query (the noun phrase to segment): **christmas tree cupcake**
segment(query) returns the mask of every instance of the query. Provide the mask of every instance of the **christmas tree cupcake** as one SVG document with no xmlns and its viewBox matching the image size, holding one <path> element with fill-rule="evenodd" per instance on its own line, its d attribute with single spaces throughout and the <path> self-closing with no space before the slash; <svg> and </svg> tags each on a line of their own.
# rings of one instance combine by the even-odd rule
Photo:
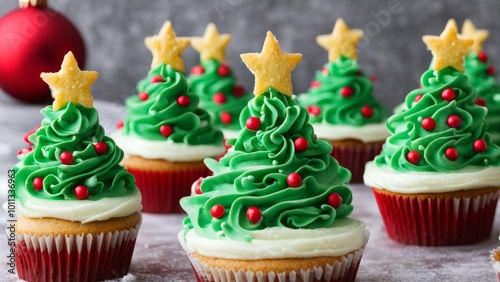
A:
<svg viewBox="0 0 500 282">
<path fill-rule="evenodd" d="M 354 281 L 363 251 L 368 239 L 368 233 L 363 222 L 348 217 L 353 210 L 351 190 L 342 183 L 348 182 L 351 174 L 330 155 L 331 143 L 315 138 L 314 129 L 308 122 L 309 116 L 306 109 L 299 106 L 292 96 L 291 72 L 301 59 L 301 54 L 283 54 L 272 33 L 268 32 L 262 52 L 241 55 L 243 61 L 255 75 L 255 96 L 242 111 L 240 118 L 241 130 L 238 137 L 229 141 L 234 148 L 219 160 L 205 159 L 207 165 L 214 174 L 197 182 L 194 195 L 181 199 L 181 205 L 188 215 L 184 221 L 184 230 L 179 235 L 180 243 L 187 252 L 194 269 L 197 281 L 276 281 L 277 277 L 282 281 L 310 281 L 311 277 L 316 277 L 317 281 Z"/>
<path fill-rule="evenodd" d="M 172 213 L 181 212 L 179 204 L 180 198 L 190 194 L 192 183 L 199 178 L 208 175 L 208 170 L 203 162 L 203 158 L 219 156 L 225 151 L 222 132 L 213 128 L 209 114 L 203 109 L 198 108 L 199 97 L 189 90 L 187 79 L 183 76 L 184 66 L 181 54 L 189 44 L 189 40 L 184 38 L 176 38 L 174 31 L 170 22 L 165 22 L 158 35 L 146 38 L 145 43 L 153 55 L 151 69 L 146 77 L 137 84 L 137 94 L 126 99 L 126 116 L 123 122 L 123 128 L 114 133 L 113 138 L 126 154 L 123 164 L 135 177 L 136 183 L 143 195 L 144 212 L 153 213 Z"/>
<path fill-rule="evenodd" d="M 91 87 L 98 76 L 97 72 L 80 70 L 72 53 L 65 55 L 60 72 L 54 73 L 42 73 L 41 77 L 52 88 L 52 94 L 55 98 L 53 105 L 41 110 L 44 118 L 39 128 L 28 137 L 33 146 L 32 151 L 20 156 L 20 162 L 14 166 L 16 201 L 16 267 L 20 279 L 27 281 L 99 281 L 122 277 L 128 273 L 134 247 L 141 220 L 141 195 L 134 183 L 134 178 L 119 164 L 124 154 L 109 137 L 105 136 L 104 129 L 99 123 L 98 113 L 92 105 Z"/>
<path fill-rule="evenodd" d="M 386 141 L 382 152 L 374 161 L 367 164 L 364 179 L 366 185 L 372 187 L 389 237 L 401 243 L 430 246 L 468 244 L 478 242 L 490 236 L 494 216 L 500 187 L 500 148 L 494 145 L 486 131 L 486 107 L 475 104 L 476 98 L 475 90 L 464 73 L 463 60 L 472 44 L 472 40 L 458 38 L 454 25 L 448 25 L 440 36 L 424 36 L 423 40 L 432 51 L 434 57 L 432 67 L 421 76 L 422 88 L 411 91 L 406 98 L 407 110 L 390 117 L 386 123 L 391 135 Z"/>
<path fill-rule="evenodd" d="M 210 22 L 207 26 L 203 37 L 197 37 L 191 38 L 191 44 L 200 54 L 200 65 L 193 67 L 188 80 L 192 89 L 200 98 L 200 102 L 199 106 L 204 109 L 212 116 L 214 125 L 223 132 L 225 139 L 236 138 L 241 127 L 239 121 L 239 115 L 246 104 L 252 97 L 242 86 L 238 84 L 233 72 L 226 63 L 226 58 L 225 49 L 229 43 L 231 38 L 230 34 L 219 34 L 216 25 Z"/>
<path fill-rule="evenodd" d="M 490 33 L 486 30 L 477 30 L 470 20 L 466 20 L 462 27 L 461 37 L 474 40 L 471 50 L 466 56 L 464 61 L 465 71 L 469 78 L 470 83 L 475 87 L 478 98 L 477 97 L 476 104 L 486 106 L 488 110 L 486 120 L 488 123 L 488 131 L 491 136 L 494 143 L 500 146 L 500 86 L 494 78 L 494 67 L 492 66 L 488 56 L 482 49 L 482 45 Z"/>
<path fill-rule="evenodd" d="M 363 73 L 357 61 L 356 46 L 362 36 L 362 31 L 350 29 L 342 19 L 338 19 L 331 35 L 319 35 L 316 42 L 329 52 L 329 62 L 318 72 L 307 93 L 299 95 L 299 103 L 307 108 L 310 115 L 310 120 L 318 137 L 330 141 L 333 145 L 332 155 L 338 160 L 341 165 L 349 169 L 352 174 L 352 182 L 357 183 L 362 181 L 365 162 L 373 159 L 381 150 L 383 142 L 388 135 L 385 125 L 387 110 L 373 97 L 373 84 L 370 78 Z"/>
</svg>

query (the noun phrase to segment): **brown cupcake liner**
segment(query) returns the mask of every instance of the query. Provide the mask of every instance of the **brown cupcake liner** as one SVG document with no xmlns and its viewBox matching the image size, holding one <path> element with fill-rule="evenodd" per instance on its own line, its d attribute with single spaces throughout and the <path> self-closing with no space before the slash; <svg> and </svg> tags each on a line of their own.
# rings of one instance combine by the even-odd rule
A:
<svg viewBox="0 0 500 282">
<path fill-rule="evenodd" d="M 500 192 L 498 191 L 475 197 L 456 198 L 452 196 L 441 198 L 421 198 L 409 195 L 398 195 L 382 193 L 372 188 L 388 235 L 392 239 L 403 244 L 425 246 L 439 246 L 473 244 L 487 239 L 491 233 L 497 202 Z"/>
<path fill-rule="evenodd" d="M 346 146 L 339 144 L 335 144 L 333 140 L 333 149 L 331 155 L 338 161 L 340 165 L 350 170 L 352 175 L 350 183 L 363 183 L 363 176 L 366 163 L 372 160 L 380 153 L 382 149 L 383 143 L 375 143 L 365 144 L 363 143 Z"/>
<path fill-rule="evenodd" d="M 23 234 L 17 234 L 15 255 L 17 272 L 20 279 L 30 282 L 61 282 L 65 281 L 82 282 L 100 281 L 119 278 L 124 276 L 128 273 L 137 236 L 140 225 L 126 230 L 105 234 L 57 235 L 42 236 Z"/>
<path fill-rule="evenodd" d="M 178 201 L 183 197 L 190 195 L 192 184 L 201 177 L 209 175 L 210 170 L 204 167 L 195 167 L 187 169 L 172 171 L 150 171 L 142 169 L 137 169 L 128 167 L 127 169 L 135 178 L 135 182 L 142 194 L 142 202 L 143 208 L 142 212 L 147 213 L 165 214 L 178 213 L 184 213 Z"/>
</svg>

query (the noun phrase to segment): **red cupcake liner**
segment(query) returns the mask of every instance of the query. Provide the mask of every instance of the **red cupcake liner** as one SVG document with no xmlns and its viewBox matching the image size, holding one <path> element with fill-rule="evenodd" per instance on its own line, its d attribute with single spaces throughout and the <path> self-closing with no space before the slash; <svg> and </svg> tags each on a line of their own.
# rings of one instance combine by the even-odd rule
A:
<svg viewBox="0 0 500 282">
<path fill-rule="evenodd" d="M 130 229 L 105 235 L 85 234 L 74 236 L 53 235 L 40 237 L 36 235 L 18 234 L 15 253 L 17 273 L 20 279 L 30 282 L 62 282 L 66 281 L 79 282 L 88 282 L 108 280 L 122 277 L 128 274 L 139 226 Z"/>
<path fill-rule="evenodd" d="M 487 239 L 491 233 L 498 198 L 500 191 L 472 198 L 455 198 L 451 196 L 446 198 L 427 198 L 423 199 L 415 197 L 391 195 L 379 192 L 372 188 L 388 235 L 392 239 L 403 244 L 425 246 L 439 246 L 472 244 Z"/>
<path fill-rule="evenodd" d="M 350 170 L 352 175 L 350 183 L 363 183 L 363 176 L 366 163 L 372 160 L 381 152 L 383 144 L 364 144 L 357 146 L 349 146 L 335 145 L 334 143 L 333 148 L 331 155 L 338 161 L 340 165 Z"/>
<path fill-rule="evenodd" d="M 142 202 L 143 208 L 142 212 L 149 213 L 163 214 L 182 213 L 183 211 L 179 203 L 180 198 L 191 194 L 191 187 L 193 183 L 201 177 L 206 177 L 212 173 L 205 166 L 190 168 L 185 170 L 169 171 L 149 171 L 141 169 L 137 169 L 128 167 L 127 169 L 135 178 L 135 182 L 142 194 Z"/>
</svg>

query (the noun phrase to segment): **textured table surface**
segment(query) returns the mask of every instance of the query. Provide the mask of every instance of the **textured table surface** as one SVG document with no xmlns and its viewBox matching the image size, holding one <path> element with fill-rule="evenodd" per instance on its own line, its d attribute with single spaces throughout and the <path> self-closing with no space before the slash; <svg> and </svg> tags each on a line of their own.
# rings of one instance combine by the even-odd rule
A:
<svg viewBox="0 0 500 282">
<path fill-rule="evenodd" d="M 498 238 L 500 231 L 500 217 L 498 209 L 492 235 L 488 240 L 476 245 L 437 248 L 408 246 L 401 245 L 390 240 L 386 234 L 373 196 L 369 188 L 362 185 L 351 185 L 354 197 L 354 217 L 365 221 L 371 233 L 371 237 L 361 263 L 356 281 L 497 281 L 489 261 L 489 251 L 499 245 Z M 176 235 L 181 229 L 181 222 L 184 215 L 156 215 L 144 214 L 143 220 L 132 262 L 130 273 L 122 282 L 135 281 L 195 281 L 187 258 L 177 241 Z M 40 106 L 28 106 L 18 104 L 0 94 L 0 131 L 3 135 L 0 139 L 0 182 L 6 187 L 7 171 L 16 161 L 15 155 L 18 149 L 25 146 L 22 137 L 25 132 L 32 129 L 41 121 Z M 99 111 L 102 124 L 108 133 L 113 130 L 115 122 L 124 114 L 121 106 L 105 102 L 98 101 L 94 104 Z M 6 258 L 8 251 L 5 236 L 0 236 L 0 281 L 17 281 L 17 276 L 9 273 Z M 5 212 L 0 215 L 0 229 L 4 229 L 7 221 Z M 5 201 L 7 189 L 2 189 L 0 200 Z"/>
</svg>

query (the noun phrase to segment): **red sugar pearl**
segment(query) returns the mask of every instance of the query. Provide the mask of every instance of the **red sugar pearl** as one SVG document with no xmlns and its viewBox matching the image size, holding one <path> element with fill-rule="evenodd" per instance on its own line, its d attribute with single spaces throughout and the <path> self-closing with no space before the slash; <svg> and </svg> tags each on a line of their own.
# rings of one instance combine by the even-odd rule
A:
<svg viewBox="0 0 500 282">
<path fill-rule="evenodd" d="M 119 130 L 120 129 L 124 127 L 124 123 L 123 120 L 119 120 L 116 124 L 116 126 Z"/>
<path fill-rule="evenodd" d="M 455 93 L 453 89 L 449 88 L 445 89 L 444 89 L 441 94 L 442 99 L 446 101 L 451 101 L 455 99 Z"/>
<path fill-rule="evenodd" d="M 230 70 L 228 66 L 224 65 L 222 65 L 218 68 L 218 72 L 219 76 L 224 77 L 228 76 L 230 74 Z"/>
<path fill-rule="evenodd" d="M 210 213 L 213 217 L 218 219 L 223 217 L 225 213 L 225 210 L 223 206 L 221 205 L 215 205 L 210 209 Z"/>
<path fill-rule="evenodd" d="M 244 87 L 240 86 L 235 86 L 234 88 L 233 86 L 232 92 L 235 97 L 240 97 L 244 95 L 245 91 Z"/>
<path fill-rule="evenodd" d="M 220 118 L 223 123 L 226 124 L 230 124 L 232 120 L 232 117 L 230 113 L 226 112 L 221 112 L 220 114 Z"/>
<path fill-rule="evenodd" d="M 60 154 L 60 159 L 61 163 L 66 164 L 64 165 L 69 165 L 73 164 L 74 158 L 71 152 L 65 151 Z"/>
<path fill-rule="evenodd" d="M 414 102 L 418 102 L 420 99 L 421 101 L 421 99 L 423 96 L 423 94 L 418 94 L 416 97 L 415 95 Z"/>
<path fill-rule="evenodd" d="M 478 98 L 475 100 L 475 104 L 481 106 L 486 107 L 486 100 L 483 98 Z"/>
<path fill-rule="evenodd" d="M 336 193 L 333 193 L 328 196 L 328 204 L 332 206 L 334 209 L 338 209 L 342 203 L 342 199 L 340 195 Z"/>
<path fill-rule="evenodd" d="M 43 178 L 38 177 L 33 179 L 33 186 L 36 191 L 39 191 L 43 189 Z"/>
<path fill-rule="evenodd" d="M 203 194 L 201 190 L 201 183 L 203 179 L 203 177 L 200 177 L 196 182 L 194 189 L 195 193 L 198 194 Z"/>
<path fill-rule="evenodd" d="M 455 161 L 458 157 L 458 151 L 454 148 L 447 148 L 445 152 L 445 156 L 450 160 Z"/>
<path fill-rule="evenodd" d="M 191 70 L 191 74 L 196 75 L 200 75 L 204 73 L 205 71 L 204 67 L 200 65 L 196 66 L 194 66 Z"/>
<path fill-rule="evenodd" d="M 479 52 L 478 55 L 479 62 L 480 60 L 483 64 L 484 63 L 488 60 L 488 57 L 486 53 L 484 52 Z"/>
<path fill-rule="evenodd" d="M 324 76 L 325 74 L 325 76 L 330 74 L 329 70 L 327 68 L 323 67 L 322 66 L 321 72 Z"/>
<path fill-rule="evenodd" d="M 95 150 L 98 155 L 102 155 L 106 153 L 108 151 L 108 147 L 106 143 L 104 142 L 100 142 L 93 144 Z"/>
<path fill-rule="evenodd" d="M 79 185 L 75 187 L 74 190 L 75 195 L 78 199 L 83 200 L 87 199 L 89 195 L 89 191 L 87 187 L 83 185 Z"/>
<path fill-rule="evenodd" d="M 315 106 L 307 106 L 306 108 L 308 112 L 312 115 L 317 116 L 321 113 L 321 109 L 318 106 L 314 105 Z"/>
<path fill-rule="evenodd" d="M 219 92 L 219 93 L 214 94 L 212 100 L 213 98 L 214 103 L 218 104 L 219 105 L 224 104 L 227 100 L 227 98 L 224 93 Z"/>
<path fill-rule="evenodd" d="M 321 86 L 321 83 L 318 81 L 312 81 L 310 84 L 310 88 L 317 88 Z"/>
<path fill-rule="evenodd" d="M 255 117 L 251 117 L 246 120 L 246 127 L 250 130 L 255 131 L 259 129 L 260 127 L 261 122 L 259 118 Z"/>
<path fill-rule="evenodd" d="M 450 115 L 447 119 L 447 125 L 452 128 L 456 128 L 460 127 L 462 122 L 460 117 L 457 115 Z"/>
<path fill-rule="evenodd" d="M 261 217 L 261 213 L 260 209 L 254 206 L 252 206 L 247 209 L 246 215 L 248 219 L 251 223 L 256 224 L 260 221 Z"/>
<path fill-rule="evenodd" d="M 436 125 L 436 123 L 434 119 L 432 118 L 424 118 L 421 123 L 422 127 L 427 131 L 431 131 L 435 129 Z"/>
<path fill-rule="evenodd" d="M 487 69 L 486 72 L 487 74 L 491 76 L 494 75 L 495 71 L 495 68 L 494 67 L 490 65 Z"/>
<path fill-rule="evenodd" d="M 340 94 L 345 98 L 351 97 L 354 93 L 354 89 L 352 87 L 348 86 L 344 87 L 343 86 L 340 90 Z"/>
<path fill-rule="evenodd" d="M 33 149 L 32 147 L 27 147 L 29 148 L 24 148 L 19 150 L 17 154 L 17 156 L 29 154 L 28 153 L 34 150 Z"/>
<path fill-rule="evenodd" d="M 289 174 L 287 177 L 287 184 L 291 187 L 298 187 L 302 184 L 302 180 L 301 176 L 297 173 L 294 172 L 294 173 Z"/>
<path fill-rule="evenodd" d="M 373 83 L 377 82 L 377 77 L 373 75 L 372 76 L 371 74 L 370 79 Z"/>
<path fill-rule="evenodd" d="M 181 107 L 185 107 L 190 105 L 190 101 L 191 102 L 189 97 L 185 95 L 182 95 L 177 98 L 177 102 Z"/>
<path fill-rule="evenodd" d="M 151 83 L 155 83 L 164 82 L 164 81 L 163 77 L 158 75 L 159 76 L 155 76 L 151 79 Z"/>
<path fill-rule="evenodd" d="M 421 157 L 419 153 L 416 151 L 411 151 L 407 153 L 406 158 L 410 163 L 414 164 L 418 164 L 418 161 L 419 163 Z"/>
<path fill-rule="evenodd" d="M 149 94 L 145 92 L 140 92 L 138 95 L 139 99 L 142 101 L 144 101 L 148 99 L 149 98 Z"/>
<path fill-rule="evenodd" d="M 160 130 L 160 133 L 165 137 L 169 137 L 173 132 L 173 128 L 170 126 L 166 125 L 162 125 L 159 130 Z"/>
<path fill-rule="evenodd" d="M 482 152 L 486 151 L 487 147 L 487 145 L 486 141 L 482 139 L 478 139 L 473 143 L 473 147 L 476 152 Z"/>
<path fill-rule="evenodd" d="M 301 137 L 300 137 L 294 140 L 295 151 L 296 150 L 298 152 L 302 152 L 307 150 L 308 146 L 308 142 L 305 138 Z"/>
<path fill-rule="evenodd" d="M 361 110 L 361 115 L 362 113 L 363 117 L 367 118 L 371 118 L 373 115 L 373 108 L 370 106 L 363 106 Z"/>
</svg>

